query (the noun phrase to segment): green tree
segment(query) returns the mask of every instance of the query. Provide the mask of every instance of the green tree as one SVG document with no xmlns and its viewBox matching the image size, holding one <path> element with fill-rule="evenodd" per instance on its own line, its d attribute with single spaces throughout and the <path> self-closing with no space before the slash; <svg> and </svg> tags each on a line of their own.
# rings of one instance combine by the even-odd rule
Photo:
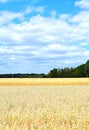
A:
<svg viewBox="0 0 89 130">
<path fill-rule="evenodd" d="M 85 68 L 86 77 L 89 77 L 89 59 L 86 63 Z"/>
<path fill-rule="evenodd" d="M 48 73 L 48 77 L 53 78 L 58 78 L 59 77 L 58 72 L 59 71 L 55 68 Z"/>
</svg>

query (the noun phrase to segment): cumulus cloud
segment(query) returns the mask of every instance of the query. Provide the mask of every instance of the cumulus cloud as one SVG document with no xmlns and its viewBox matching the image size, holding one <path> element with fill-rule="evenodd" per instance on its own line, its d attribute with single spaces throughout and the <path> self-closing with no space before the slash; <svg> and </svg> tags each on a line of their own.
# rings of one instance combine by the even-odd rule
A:
<svg viewBox="0 0 89 130">
<path fill-rule="evenodd" d="M 76 1 L 75 4 L 77 6 L 83 9 L 89 9 L 89 0 L 78 0 L 80 1 Z"/>
<path fill-rule="evenodd" d="M 3 67 L 8 67 L 10 71 L 17 72 L 47 72 L 54 67 L 60 67 L 75 66 L 89 59 L 89 50 L 84 46 L 88 46 L 89 40 L 89 35 L 88 37 L 89 29 L 89 11 L 87 10 L 82 10 L 78 13 L 74 15 L 68 14 L 62 14 L 57 17 L 55 16 L 59 14 L 54 13 L 49 16 L 44 16 L 41 14 L 45 11 L 43 7 L 36 7 L 36 8 L 32 6 L 33 7 L 28 7 L 22 12 L 14 12 L 4 11 L 0 12 L 0 62 L 0 68 L 6 69 Z M 34 10 L 37 13 L 34 15 L 30 15 Z M 18 22 L 15 20 L 17 19 L 21 20 Z M 74 3 L 77 5 L 79 4 Z M 4 58 L 4 63 L 3 61 Z"/>
<path fill-rule="evenodd" d="M 11 22 L 17 18 L 18 20 L 22 20 L 24 15 L 22 14 L 24 13 L 16 12 L 18 13 L 7 11 L 0 11 L 0 25 L 7 24 L 11 24 Z"/>
<path fill-rule="evenodd" d="M 37 7 L 33 6 L 28 6 L 24 11 L 16 12 L 9 11 L 5 10 L 4 11 L 0 11 L 0 25 L 6 24 L 10 24 L 15 22 L 16 21 L 21 22 L 26 20 L 26 16 L 27 14 L 29 18 L 29 15 L 33 12 L 37 13 L 38 15 L 38 13 L 41 14 L 44 12 L 44 8 L 46 7 L 41 6 Z"/>
</svg>

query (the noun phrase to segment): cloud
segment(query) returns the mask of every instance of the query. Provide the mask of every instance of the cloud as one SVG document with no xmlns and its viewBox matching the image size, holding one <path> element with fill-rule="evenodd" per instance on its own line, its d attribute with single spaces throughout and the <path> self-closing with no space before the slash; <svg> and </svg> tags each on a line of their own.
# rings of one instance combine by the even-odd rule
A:
<svg viewBox="0 0 89 130">
<path fill-rule="evenodd" d="M 22 14 L 24 13 L 16 12 L 4 11 L 0 11 L 0 25 L 6 24 L 10 24 L 10 23 L 14 21 L 12 20 L 19 19 L 17 20 L 22 20 L 24 15 Z"/>
<path fill-rule="evenodd" d="M 7 67 L 8 68 L 7 72 L 39 72 L 37 73 L 43 72 L 47 72 L 54 67 L 58 67 L 57 68 L 61 67 L 76 66 L 80 64 L 80 63 L 84 63 L 89 57 L 89 49 L 84 46 L 89 46 L 89 35 L 88 37 L 89 29 L 89 11 L 87 10 L 82 10 L 78 13 L 74 15 L 68 14 L 63 14 L 59 15 L 57 12 L 53 12 L 48 16 L 44 16 L 43 13 L 45 11 L 43 6 L 38 7 L 30 6 L 29 6 L 22 12 L 17 12 L 1 11 L 0 14 L 0 65 L 3 70 Z M 31 15 L 32 12 L 35 12 L 35 14 Z M 20 19 L 18 23 L 16 19 Z"/>
<path fill-rule="evenodd" d="M 44 12 L 45 8 L 45 6 L 41 6 L 37 7 L 33 6 L 29 6 L 24 10 L 23 14 L 24 12 L 24 16 L 25 14 L 29 14 L 33 12 L 41 14 Z"/>
<path fill-rule="evenodd" d="M 5 3 L 9 0 L 0 0 L 0 2 Z"/>
<path fill-rule="evenodd" d="M 82 42 L 81 41 L 80 46 L 89 46 L 89 43 L 87 42 Z"/>
<path fill-rule="evenodd" d="M 0 11 L 0 25 L 7 24 L 7 25 L 16 22 L 14 23 L 21 22 L 22 22 L 26 20 L 26 16 L 28 15 L 28 20 L 29 18 L 31 14 L 31 13 L 35 12 L 37 15 L 38 13 L 41 14 L 44 12 L 44 8 L 46 7 L 41 6 L 37 7 L 33 6 L 28 6 L 24 11 L 16 12 L 9 11 L 5 10 L 4 11 Z"/>
<path fill-rule="evenodd" d="M 75 6 L 77 6 L 83 9 L 89 9 L 89 0 L 80 0 L 75 2 Z"/>
<path fill-rule="evenodd" d="M 41 13 L 40 14 L 44 13 L 45 7 L 43 6 L 41 6 L 35 9 L 37 13 Z"/>
<path fill-rule="evenodd" d="M 1 3 L 5 3 L 9 1 L 11 2 L 15 1 L 16 2 L 22 1 L 23 2 L 25 0 L 0 0 Z M 30 0 L 30 4 L 33 5 L 41 1 L 42 0 Z"/>
</svg>

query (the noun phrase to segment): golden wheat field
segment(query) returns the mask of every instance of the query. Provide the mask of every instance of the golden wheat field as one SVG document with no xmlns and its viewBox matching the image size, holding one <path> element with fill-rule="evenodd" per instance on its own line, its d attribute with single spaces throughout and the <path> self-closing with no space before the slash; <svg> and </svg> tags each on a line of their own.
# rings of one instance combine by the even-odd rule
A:
<svg viewBox="0 0 89 130">
<path fill-rule="evenodd" d="M 12 86 L 30 86 L 28 85 L 33 86 L 48 86 L 46 85 L 50 86 L 54 86 L 57 85 L 55 86 L 64 85 L 89 85 L 89 78 L 1 78 L 0 81 L 0 86 L 9 86 L 7 85 Z"/>
<path fill-rule="evenodd" d="M 89 86 L 87 85 L 71 85 L 67 84 L 67 86 L 65 85 L 53 85 L 45 84 L 45 87 L 42 86 L 37 84 L 36 86 L 27 86 L 19 84 L 19 87 L 18 84 L 16 85 L 17 78 L 14 85 L 13 84 L 9 86 L 9 81 L 13 82 L 9 79 L 7 83 L 5 87 L 5 82 L 3 82 L 0 78 L 0 84 L 1 86 L 1 80 L 3 84 L 0 88 L 0 130 L 89 130 Z M 22 81 L 17 81 L 20 82 Z"/>
</svg>

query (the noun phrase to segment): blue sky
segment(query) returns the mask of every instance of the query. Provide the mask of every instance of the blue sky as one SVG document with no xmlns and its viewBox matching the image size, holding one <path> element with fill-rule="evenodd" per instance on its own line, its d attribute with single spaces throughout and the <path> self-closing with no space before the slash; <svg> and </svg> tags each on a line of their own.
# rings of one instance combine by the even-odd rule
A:
<svg viewBox="0 0 89 130">
<path fill-rule="evenodd" d="M 56 68 L 70 67 L 74 67 L 81 64 L 86 62 L 89 58 L 89 0 L 54 0 L 56 1 L 50 0 L 0 0 L 0 73 L 48 73 L 51 69 Z"/>
</svg>

